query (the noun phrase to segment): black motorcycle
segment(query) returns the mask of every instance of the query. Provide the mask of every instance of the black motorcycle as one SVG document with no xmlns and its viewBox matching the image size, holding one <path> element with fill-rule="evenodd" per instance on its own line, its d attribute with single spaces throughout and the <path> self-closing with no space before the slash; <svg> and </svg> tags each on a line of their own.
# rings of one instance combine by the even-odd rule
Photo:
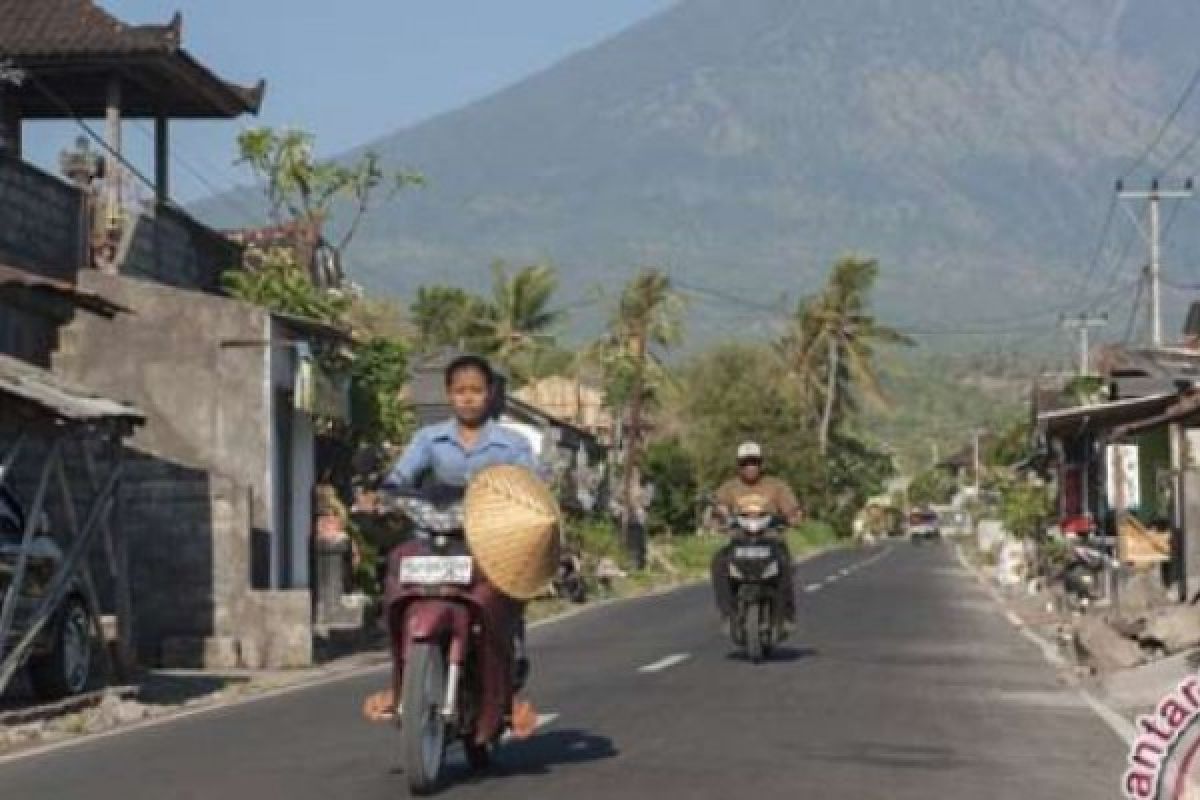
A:
<svg viewBox="0 0 1200 800">
<path fill-rule="evenodd" d="M 781 569 L 788 568 L 780 544 L 769 535 L 773 531 L 783 529 L 783 520 L 764 514 L 738 514 L 733 518 L 734 536 L 730 546 L 729 571 L 735 605 L 730 625 L 730 634 L 735 646 L 743 650 L 753 663 L 760 663 L 787 636 L 783 624 L 783 610 L 779 606 Z"/>
<path fill-rule="evenodd" d="M 553 587 L 557 596 L 576 604 L 584 604 L 587 600 L 587 587 L 583 572 L 583 563 L 578 554 L 570 551 L 564 550 L 560 557 L 559 564 L 553 582 Z"/>
</svg>

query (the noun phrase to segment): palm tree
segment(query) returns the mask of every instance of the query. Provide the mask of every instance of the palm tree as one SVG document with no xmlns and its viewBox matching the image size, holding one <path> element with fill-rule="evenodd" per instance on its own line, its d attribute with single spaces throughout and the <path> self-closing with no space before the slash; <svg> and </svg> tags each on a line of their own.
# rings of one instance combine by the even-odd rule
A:
<svg viewBox="0 0 1200 800">
<path fill-rule="evenodd" d="M 493 294 L 475 324 L 472 333 L 479 346 L 519 380 L 528 379 L 536 361 L 537 352 L 553 342 L 555 327 L 565 318 L 565 312 L 550 308 L 550 303 L 559 284 L 554 267 L 547 265 L 535 265 L 523 267 L 510 276 L 506 264 L 497 261 L 493 266 Z"/>
<path fill-rule="evenodd" d="M 415 300 L 410 307 L 412 322 L 416 329 L 419 350 L 426 352 L 445 346 L 464 346 L 473 336 L 473 326 L 482 309 L 482 301 L 460 288 L 434 285 L 419 287 Z"/>
<path fill-rule="evenodd" d="M 609 381 L 609 400 L 615 408 L 628 409 L 629 428 L 624 437 L 622 540 L 629 547 L 629 532 L 633 506 L 633 489 L 639 466 L 642 434 L 642 417 L 649 375 L 663 371 L 655 350 L 667 348 L 681 340 L 683 300 L 672 288 L 669 276 L 656 268 L 643 268 L 623 289 L 604 336 L 593 349 L 605 366 Z M 619 424 L 625 425 L 623 412 Z"/>
<path fill-rule="evenodd" d="M 836 262 L 824 291 L 801 302 L 790 330 L 778 346 L 810 407 L 815 412 L 816 400 L 820 399 L 819 438 L 821 454 L 827 453 L 831 432 L 836 423 L 855 412 L 860 397 L 880 405 L 888 403 L 880 383 L 874 360 L 876 349 L 880 344 L 910 346 L 915 343 L 902 333 L 878 322 L 868 311 L 870 292 L 878 276 L 878 264 L 875 260 L 848 257 Z"/>
</svg>

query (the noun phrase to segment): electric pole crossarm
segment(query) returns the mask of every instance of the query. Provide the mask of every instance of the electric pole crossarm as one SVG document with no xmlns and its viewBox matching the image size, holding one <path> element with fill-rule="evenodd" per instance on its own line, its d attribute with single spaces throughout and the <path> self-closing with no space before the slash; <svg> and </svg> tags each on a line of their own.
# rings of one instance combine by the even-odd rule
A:
<svg viewBox="0 0 1200 800">
<path fill-rule="evenodd" d="M 1108 314 L 1099 314 L 1093 315 L 1083 314 L 1075 317 L 1064 317 L 1059 321 L 1062 329 L 1078 331 L 1080 338 L 1080 376 L 1086 376 L 1090 374 L 1090 366 L 1089 362 L 1090 348 L 1089 334 L 1091 329 L 1102 327 L 1108 324 Z"/>
<path fill-rule="evenodd" d="M 1119 181 L 1117 185 L 1117 194 L 1119 198 L 1129 200 L 1148 200 L 1149 234 L 1138 223 L 1137 228 L 1148 241 L 1150 252 L 1149 276 L 1150 280 L 1151 332 L 1153 345 L 1157 347 L 1162 345 L 1161 262 L 1161 241 L 1160 208 L 1161 200 L 1166 199 L 1184 200 L 1191 197 L 1193 192 L 1192 180 L 1188 179 L 1182 190 L 1164 190 L 1160 188 L 1159 182 L 1156 178 L 1148 191 L 1134 190 L 1126 190 Z"/>
</svg>

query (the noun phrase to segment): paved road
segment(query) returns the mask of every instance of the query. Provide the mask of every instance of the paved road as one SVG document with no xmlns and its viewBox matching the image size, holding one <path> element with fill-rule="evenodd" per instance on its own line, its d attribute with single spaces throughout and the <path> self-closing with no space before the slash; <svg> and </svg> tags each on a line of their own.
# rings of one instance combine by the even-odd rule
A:
<svg viewBox="0 0 1200 800">
<path fill-rule="evenodd" d="M 716 629 L 706 590 L 690 590 L 593 611 L 533 632 L 534 694 L 542 711 L 559 715 L 529 742 L 507 745 L 499 773 L 472 783 L 459 766 L 447 798 L 721 798 L 908 798 L 961 797 L 1029 800 L 1116 798 L 1125 747 L 1073 692 L 1062 689 L 1035 646 L 1020 636 L 945 547 L 896 544 L 889 548 L 828 554 L 801 565 L 796 573 L 804 620 L 798 646 L 758 668 L 735 658 Z M 375 673 L 0 766 L 0 798 L 135 800 L 142 798 L 338 800 L 406 797 L 395 732 L 360 721 L 359 700 L 381 682 Z"/>
</svg>

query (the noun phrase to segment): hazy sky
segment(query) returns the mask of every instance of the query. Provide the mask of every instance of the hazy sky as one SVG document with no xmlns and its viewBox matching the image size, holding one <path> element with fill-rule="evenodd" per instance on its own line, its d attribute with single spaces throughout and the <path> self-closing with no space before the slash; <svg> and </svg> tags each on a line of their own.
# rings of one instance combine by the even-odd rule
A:
<svg viewBox="0 0 1200 800">
<path fill-rule="evenodd" d="M 307 0 L 97 0 L 102 7 L 129 24 L 165 23 L 177 9 L 184 14 L 184 47 L 226 79 L 248 85 L 263 77 L 269 85 L 261 117 L 221 123 L 177 123 L 174 138 L 174 156 L 173 195 L 185 202 L 208 193 L 208 185 L 223 188 L 246 178 L 231 167 L 235 134 L 244 126 L 259 124 L 299 126 L 315 133 L 322 153 L 335 153 L 479 98 L 512 83 L 673 4 L 672 0 Z M 60 149 L 77 135 L 75 127 L 28 123 L 26 133 L 30 159 L 52 167 Z M 132 160 L 148 168 L 149 127 L 134 124 L 124 134 Z"/>
</svg>

